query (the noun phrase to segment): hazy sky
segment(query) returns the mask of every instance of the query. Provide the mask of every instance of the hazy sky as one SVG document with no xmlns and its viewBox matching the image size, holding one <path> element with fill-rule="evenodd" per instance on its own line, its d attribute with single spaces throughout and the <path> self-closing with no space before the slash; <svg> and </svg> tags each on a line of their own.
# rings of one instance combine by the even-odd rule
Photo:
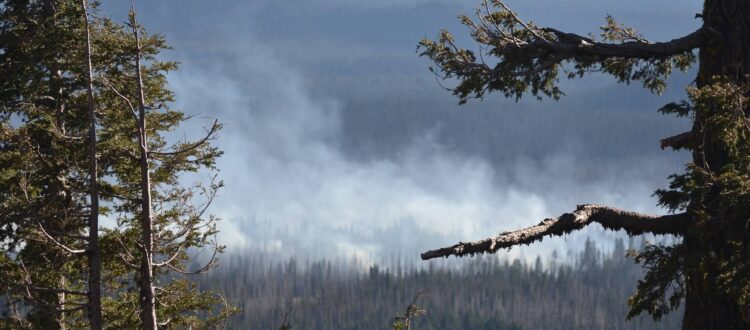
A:
<svg viewBox="0 0 750 330">
<path fill-rule="evenodd" d="M 178 98 L 174 106 L 188 113 L 217 118 L 227 125 L 217 142 L 226 153 L 218 164 L 226 186 L 212 210 L 224 219 L 221 226 L 223 242 L 233 249 L 260 249 L 310 257 L 353 255 L 374 260 L 396 253 L 415 257 L 423 250 L 538 223 L 541 219 L 574 209 L 579 203 L 600 203 L 647 212 L 659 212 L 651 195 L 656 188 L 665 186 L 666 176 L 681 169 L 688 155 L 658 149 L 658 139 L 684 130 L 689 123 L 655 113 L 659 105 L 682 98 L 684 85 L 692 80 L 690 74 L 677 74 L 665 95 L 653 96 L 636 86 L 617 85 L 607 77 L 596 76 L 562 84 L 568 95 L 559 102 L 526 100 L 516 103 L 495 96 L 463 106 L 439 86 L 427 68 L 430 63 L 415 53 L 417 41 L 447 28 L 459 36 L 466 36 L 455 16 L 470 13 L 478 1 L 451 1 L 279 0 L 239 1 L 158 0 L 136 1 L 140 21 L 149 31 L 163 33 L 174 48 L 163 56 L 183 63 L 168 79 Z M 648 38 L 669 39 L 690 33 L 699 26 L 693 15 L 700 10 L 700 1 L 544 0 L 507 2 L 526 19 L 578 33 L 596 32 L 607 14 L 640 29 Z M 616 236 L 596 228 L 564 239 L 558 238 L 511 252 L 531 256 L 582 245 L 584 235 L 593 235 L 602 240 Z M 129 1 L 105 1 L 104 14 L 124 22 Z M 199 118 L 184 128 L 188 136 L 203 124 Z"/>
</svg>

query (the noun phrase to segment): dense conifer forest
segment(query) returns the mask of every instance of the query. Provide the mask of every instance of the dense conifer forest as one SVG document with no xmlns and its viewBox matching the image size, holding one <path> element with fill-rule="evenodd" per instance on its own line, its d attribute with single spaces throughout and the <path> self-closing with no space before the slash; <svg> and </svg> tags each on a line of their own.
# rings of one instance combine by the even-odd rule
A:
<svg viewBox="0 0 750 330">
<path fill-rule="evenodd" d="M 495 256 L 458 260 L 443 260 L 424 266 L 395 258 L 384 265 L 367 265 L 360 261 L 303 261 L 292 259 L 282 261 L 269 255 L 231 253 L 224 258 L 222 267 L 210 276 L 200 277 L 200 287 L 225 293 L 229 302 L 241 310 L 228 321 L 231 329 L 278 329 L 286 313 L 296 329 L 386 329 L 395 315 L 404 311 L 417 293 L 427 292 L 417 299 L 417 304 L 428 312 L 416 318 L 411 326 L 416 329 L 673 329 L 681 327 L 681 313 L 671 313 L 658 323 L 646 315 L 626 321 L 628 306 L 623 303 L 634 292 L 636 281 L 642 277 L 642 268 L 625 255 L 627 250 L 641 244 L 618 240 L 613 250 L 606 252 L 599 249 L 589 240 L 584 250 L 578 253 L 568 252 L 567 261 L 561 261 L 562 253 L 556 253 L 547 260 L 537 258 L 535 263 L 517 260 L 502 260 Z"/>
</svg>

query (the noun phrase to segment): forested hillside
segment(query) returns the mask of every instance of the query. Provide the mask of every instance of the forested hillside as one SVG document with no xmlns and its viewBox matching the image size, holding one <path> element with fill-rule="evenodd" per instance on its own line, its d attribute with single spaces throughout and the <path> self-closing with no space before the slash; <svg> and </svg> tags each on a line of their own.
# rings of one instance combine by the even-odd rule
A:
<svg viewBox="0 0 750 330">
<path fill-rule="evenodd" d="M 438 261 L 420 269 L 395 260 L 387 266 L 363 266 L 357 262 L 277 260 L 267 255 L 247 254 L 234 254 L 226 257 L 220 270 L 208 277 L 201 277 L 200 285 L 226 294 L 230 303 L 242 311 L 230 319 L 231 329 L 277 329 L 287 312 L 297 329 L 386 329 L 396 313 L 402 313 L 418 292 L 428 291 L 416 303 L 426 309 L 427 314 L 416 319 L 412 326 L 417 329 L 674 329 L 680 327 L 680 313 L 669 314 L 658 324 L 646 315 L 626 322 L 627 305 L 623 303 L 634 291 L 636 282 L 642 275 L 642 269 L 626 256 L 626 245 L 619 240 L 611 252 L 601 252 L 590 240 L 583 251 L 573 255 L 565 262 L 538 259 L 534 264 L 521 261 L 502 261 L 495 256 L 461 260 Z"/>
</svg>

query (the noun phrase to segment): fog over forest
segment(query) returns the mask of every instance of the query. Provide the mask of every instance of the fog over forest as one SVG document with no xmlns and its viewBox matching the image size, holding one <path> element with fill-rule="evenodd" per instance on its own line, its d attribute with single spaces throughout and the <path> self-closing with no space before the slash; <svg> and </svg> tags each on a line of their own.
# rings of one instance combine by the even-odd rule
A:
<svg viewBox="0 0 750 330">
<path fill-rule="evenodd" d="M 661 104 L 681 99 L 693 74 L 674 74 L 672 86 L 661 96 L 650 95 L 638 85 L 625 87 L 598 75 L 562 84 L 567 95 L 558 102 L 524 99 L 517 102 L 494 96 L 459 107 L 457 99 L 441 88 L 427 68 L 431 64 L 414 51 L 419 39 L 435 36 L 443 27 L 465 37 L 455 17 L 459 13 L 470 14 L 476 3 L 469 1 L 361 1 L 357 0 L 313 1 L 225 1 L 170 0 L 138 3 L 140 18 L 150 31 L 163 33 L 175 50 L 164 55 L 183 63 L 168 79 L 176 94 L 176 107 L 197 117 L 177 135 L 192 136 L 214 116 L 227 125 L 216 144 L 226 152 L 218 165 L 226 185 L 211 210 L 221 217 L 222 242 L 232 251 L 260 251 L 304 258 L 353 257 L 375 263 L 396 254 L 414 258 L 427 249 L 486 236 L 536 223 L 542 219 L 573 210 L 578 203 L 600 203 L 643 212 L 659 212 L 652 191 L 666 185 L 668 175 L 680 171 L 689 154 L 659 149 L 659 139 L 685 130 L 689 123 L 656 113 Z M 607 13 L 641 30 L 647 38 L 666 39 L 694 30 L 700 22 L 690 20 L 700 9 L 700 1 L 630 1 L 556 1 L 508 1 L 513 8 L 531 20 L 579 33 L 595 32 Z M 594 228 L 511 251 L 510 256 L 535 257 L 556 250 L 582 249 L 587 235 L 606 245 L 622 235 Z M 103 11 L 117 21 L 124 21 L 128 2 L 104 2 Z"/>
</svg>

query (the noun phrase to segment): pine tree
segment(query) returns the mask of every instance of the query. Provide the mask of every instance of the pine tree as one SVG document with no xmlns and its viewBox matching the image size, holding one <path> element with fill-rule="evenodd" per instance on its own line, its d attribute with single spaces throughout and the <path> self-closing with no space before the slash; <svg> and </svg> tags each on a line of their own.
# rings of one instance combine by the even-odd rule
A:
<svg viewBox="0 0 750 330">
<path fill-rule="evenodd" d="M 86 273 L 79 271 L 85 268 L 86 226 L 90 211 L 87 177 L 88 166 L 86 133 L 89 127 L 84 69 L 84 23 L 79 2 L 35 1 L 3 1 L 0 16 L 0 46 L 0 73 L 3 77 L 0 87 L 0 121 L 2 136 L 0 159 L 0 228 L 0 241 L 3 245 L 2 270 L 0 281 L 13 300 L 20 301 L 27 309 L 25 320 L 17 320 L 18 324 L 39 328 L 60 329 L 76 325 L 87 306 Z"/>
<path fill-rule="evenodd" d="M 110 328 L 140 328 L 138 286 L 145 283 L 154 290 L 154 323 L 175 328 L 206 327 L 225 319 L 230 310 L 219 294 L 199 291 L 183 274 L 200 273 L 213 268 L 223 247 L 216 242 L 216 218 L 205 213 L 222 184 L 213 173 L 207 175 L 208 184 L 182 185 L 181 175 L 188 172 L 215 172 L 215 161 L 222 153 L 210 144 L 221 127 L 215 120 L 198 140 L 169 143 L 168 134 L 191 116 L 169 108 L 174 96 L 166 84 L 166 73 L 176 68 L 176 63 L 159 61 L 156 57 L 167 46 L 162 36 L 148 34 L 131 18 L 130 26 L 119 24 L 99 15 L 96 2 L 89 3 L 90 19 L 85 19 L 86 2 L 69 0 L 24 1 L 10 0 L 0 2 L 0 74 L 7 78 L 0 82 L 0 150 L 0 241 L 3 245 L 0 261 L 0 284 L 22 311 L 10 323 L 38 328 L 98 328 L 96 300 L 96 273 L 94 234 L 100 233 L 101 297 L 103 326 Z M 151 194 L 151 244 L 144 243 L 143 227 L 144 203 L 143 192 Z M 203 266 L 191 268 L 191 254 L 206 248 L 213 254 Z M 115 220 L 116 224 L 95 231 L 97 214 Z M 145 279 L 139 270 L 139 260 L 149 260 L 153 277 Z M 151 180 L 141 180 L 143 173 Z"/>
<path fill-rule="evenodd" d="M 501 0 L 483 1 L 475 19 L 463 16 L 460 21 L 469 28 L 471 36 L 483 49 L 480 54 L 458 47 L 450 33 L 444 30 L 436 40 L 426 39 L 419 43 L 423 54 L 435 62 L 434 72 L 443 78 L 458 80 L 453 92 L 464 103 L 471 98 L 479 98 L 494 92 L 517 99 L 527 95 L 541 99 L 546 97 L 557 99 L 564 95 L 558 84 L 559 77 L 576 78 L 591 72 L 603 72 L 623 83 L 640 81 L 646 89 L 658 93 L 666 87 L 666 79 L 674 69 L 686 70 L 697 60 L 694 51 L 698 50 L 699 69 L 694 86 L 687 87 L 690 100 L 665 105 L 660 112 L 693 118 L 693 130 L 661 140 L 662 148 L 692 149 L 693 159 L 686 167 L 686 172 L 672 176 L 671 188 L 657 191 L 659 203 L 669 209 L 670 215 L 652 216 L 596 205 L 581 205 L 573 212 L 545 220 L 535 226 L 471 243 L 462 243 L 422 254 L 423 259 L 454 255 L 460 256 L 486 252 L 493 253 L 502 248 L 530 243 L 551 235 L 561 235 L 596 222 L 609 229 L 623 229 L 632 235 L 647 233 L 679 235 L 683 240 L 672 246 L 649 246 L 634 255 L 648 271 L 630 302 L 632 316 L 645 312 L 658 319 L 684 302 L 685 308 L 683 327 L 687 329 L 740 329 L 750 327 L 750 134 L 750 109 L 748 105 L 750 72 L 750 2 L 743 0 L 705 0 L 703 12 L 695 17 L 703 20 L 703 26 L 694 32 L 667 42 L 649 42 L 635 30 L 625 26 L 608 16 L 599 38 L 568 33 L 524 21 Z M 496 64 L 488 64 L 484 58 L 495 58 Z"/>
<path fill-rule="evenodd" d="M 182 275 L 199 274 L 216 267 L 217 255 L 224 250 L 216 241 L 216 218 L 205 213 L 223 183 L 210 173 L 206 186 L 199 183 L 186 187 L 181 184 L 180 177 L 184 172 L 215 171 L 215 160 L 223 153 L 210 144 L 222 126 L 215 120 L 199 140 L 170 143 L 165 135 L 179 127 L 180 123 L 191 118 L 184 113 L 168 108 L 174 96 L 166 87 L 166 74 L 176 68 L 176 62 L 161 62 L 155 57 L 167 45 L 161 36 L 149 34 L 137 23 L 134 8 L 129 14 L 129 25 L 122 26 L 105 19 L 101 22 L 105 45 L 119 45 L 112 53 L 114 60 L 100 67 L 103 105 L 103 113 L 100 145 L 108 149 L 101 154 L 108 178 L 102 190 L 117 218 L 117 225 L 106 238 L 112 252 L 109 257 L 115 257 L 123 265 L 112 275 L 112 279 L 129 279 L 128 283 L 120 282 L 121 288 L 114 287 L 104 311 L 121 317 L 112 319 L 116 327 L 154 329 L 158 326 L 183 327 L 205 327 L 221 321 L 231 311 L 221 297 L 214 293 L 200 291 Z M 201 267 L 189 268 L 192 259 L 188 253 L 208 247 L 211 255 Z M 133 305 L 140 305 L 139 313 L 121 313 Z"/>
<path fill-rule="evenodd" d="M 85 58 L 87 99 L 88 103 L 87 111 L 88 127 L 88 156 L 89 166 L 88 170 L 89 178 L 89 195 L 90 207 L 88 221 L 87 255 L 88 259 L 88 301 L 87 305 L 89 322 L 91 330 L 102 329 L 101 286 L 101 251 L 99 243 L 99 201 L 97 131 L 96 108 L 93 83 L 94 82 L 91 47 L 91 35 L 89 25 L 88 5 L 86 0 L 81 0 L 81 8 L 83 13 L 85 40 Z"/>
</svg>

